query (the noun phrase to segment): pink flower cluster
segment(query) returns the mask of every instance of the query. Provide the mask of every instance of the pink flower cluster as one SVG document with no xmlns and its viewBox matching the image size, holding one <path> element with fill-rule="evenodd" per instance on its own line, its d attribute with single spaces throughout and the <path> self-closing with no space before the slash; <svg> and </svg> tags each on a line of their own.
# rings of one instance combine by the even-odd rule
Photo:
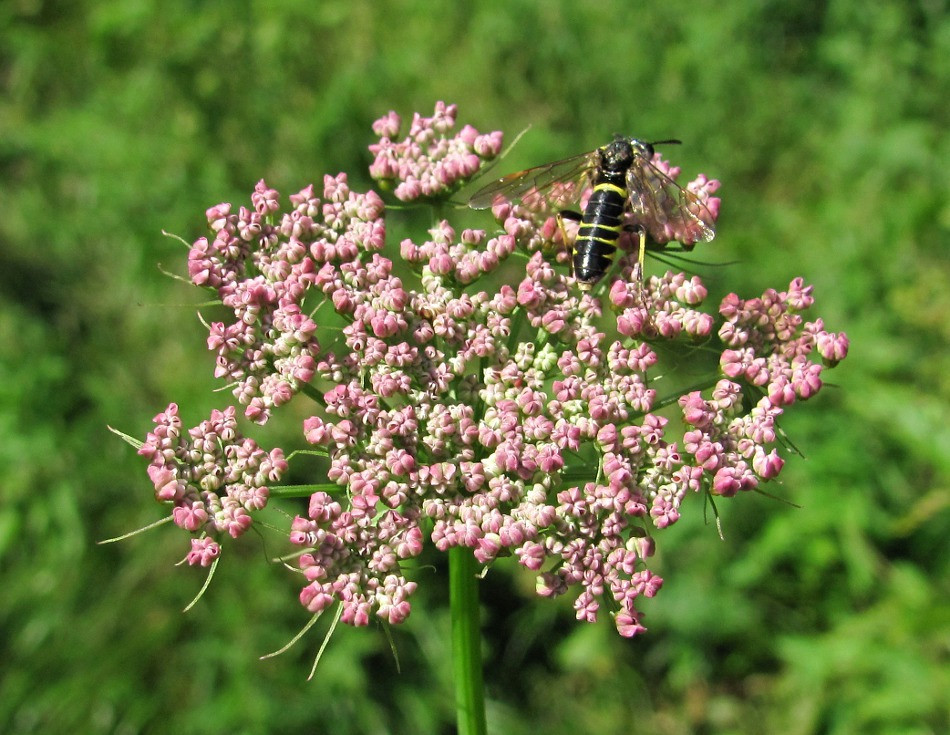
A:
<svg viewBox="0 0 950 735">
<path fill-rule="evenodd" d="M 397 142 L 402 124 L 400 116 L 392 111 L 374 123 L 373 130 L 380 142 L 369 146 L 376 159 L 370 166 L 370 175 L 386 189 L 391 189 L 398 199 L 405 202 L 444 196 L 458 185 L 467 182 L 480 168 L 484 162 L 497 156 L 501 149 L 502 133 L 497 131 L 482 135 L 472 126 L 466 125 L 452 137 L 446 137 L 455 129 L 457 106 L 439 101 L 436 105 L 433 117 L 427 118 L 415 113 L 406 139 Z"/>
<path fill-rule="evenodd" d="M 642 629 L 634 602 L 639 595 L 652 596 L 663 582 L 644 565 L 653 548 L 648 525 L 662 527 L 674 521 L 684 492 L 703 488 L 701 471 L 685 467 L 675 445 L 664 440 L 667 419 L 651 413 L 655 397 L 647 375 L 659 358 L 641 335 L 700 340 L 711 334 L 713 318 L 692 308 L 706 293 L 699 280 L 671 274 L 650 281 L 639 295 L 635 284 L 614 288 L 615 336 L 609 339 L 599 326 L 603 316 L 598 300 L 576 296 L 567 279 L 536 253 L 529 261 L 517 290 L 503 285 L 497 292 L 461 292 L 454 270 L 438 267 L 455 234 L 444 222 L 434 233 L 420 291 L 408 291 L 385 260 L 375 256 L 370 267 L 354 264 L 350 281 L 324 285 L 338 311 L 354 320 L 343 330 L 350 355 L 317 369 L 337 384 L 324 394 L 325 413 L 304 422 L 307 441 L 325 448 L 331 459 L 329 478 L 345 489 L 346 507 L 322 491 L 312 498 L 309 517 L 295 519 L 292 540 L 313 550 L 301 558 L 309 583 L 300 598 L 314 612 L 341 600 L 346 621 L 366 622 L 372 610 L 392 621 L 405 616 L 414 583 L 406 581 L 400 563 L 420 553 L 423 526 L 439 550 L 466 545 L 486 565 L 500 554 L 515 554 L 526 568 L 539 572 L 539 593 L 551 596 L 580 587 L 575 605 L 579 619 L 596 620 L 601 598 L 606 596 L 620 632 L 630 636 Z M 566 486 L 563 473 L 577 456 L 596 480 L 579 487 Z M 515 315 L 523 314 L 524 331 L 515 333 Z"/>
<path fill-rule="evenodd" d="M 382 200 L 374 193 L 360 194 L 350 191 L 345 173 L 335 177 L 325 176 L 322 201 L 315 193 L 312 184 L 290 198 L 292 209 L 278 218 L 274 215 L 280 207 L 277 192 L 259 181 L 252 196 L 253 209 L 242 207 L 233 215 L 230 204 L 219 204 L 205 213 L 215 239 L 199 238 L 189 252 L 189 274 L 196 285 L 214 289 L 225 307 L 232 309 L 233 321 L 212 323 L 207 347 L 217 353 L 215 375 L 233 382 L 233 394 L 246 409 L 245 414 L 258 423 L 266 423 L 273 408 L 283 405 L 312 380 L 321 349 L 316 335 L 317 327 L 303 301 L 315 284 L 335 271 L 335 264 L 355 259 L 360 253 L 380 250 L 385 238 Z"/>
<path fill-rule="evenodd" d="M 537 576 L 537 591 L 546 597 L 572 593 L 577 619 L 592 621 L 606 611 L 624 637 L 644 631 L 638 600 L 656 594 L 663 581 L 649 569 L 656 531 L 676 522 L 688 492 L 730 496 L 776 477 L 784 462 L 775 448 L 777 418 L 788 404 L 818 392 L 823 365 L 831 366 L 847 356 L 847 338 L 801 316 L 812 304 L 811 290 L 797 278 L 785 292 L 768 291 L 759 299 L 726 298 L 717 315 L 701 308 L 708 292 L 699 278 L 670 272 L 641 281 L 626 257 L 605 282 L 608 290 L 580 293 L 566 271 L 544 255 L 558 236 L 549 212 L 535 218 L 524 204 L 499 203 L 494 209 L 504 228 L 493 236 L 439 222 L 421 243 L 408 238 L 399 245 L 400 264 L 383 252 L 383 206 L 377 195 L 352 193 L 343 174 L 325 179 L 322 200 L 309 187 L 291 198 L 291 211 L 280 215 L 278 194 L 259 183 L 250 210 L 220 205 L 207 213 L 215 239 L 195 242 L 190 260 L 193 281 L 214 288 L 236 317 L 231 324 L 213 323 L 208 345 L 218 353 L 218 374 L 232 381 L 248 416 L 259 422 L 301 390 L 316 399 L 317 409 L 303 424 L 305 440 L 329 457 L 329 483 L 311 495 L 308 512 L 294 519 L 289 540 L 301 548 L 302 604 L 313 613 L 341 603 L 344 622 L 365 626 L 375 617 L 397 624 L 407 617 L 416 583 L 409 572 L 427 537 L 440 550 L 466 546 L 486 566 L 500 555 L 513 555 Z M 395 144 L 400 122 L 394 112 L 376 122 L 374 177 L 395 184 L 398 198 L 448 196 L 500 147 L 500 134 L 481 136 L 468 126 L 452 139 L 456 107 L 438 104 L 433 118 L 415 117 L 408 138 Z M 656 344 L 710 345 L 719 340 L 721 376 L 701 391 L 658 398 L 659 377 L 676 367 L 663 364 Z M 182 478 L 186 459 L 204 463 L 204 453 L 177 455 L 177 416 L 170 407 L 147 444 L 150 459 L 176 457 L 167 476 L 162 463 L 149 471 L 166 499 L 205 498 Z M 702 178 L 690 185 L 709 213 L 718 214 L 717 183 Z M 204 546 L 192 551 L 198 559 L 215 553 Z M 284 467 L 273 458 L 273 476 Z"/>
<path fill-rule="evenodd" d="M 183 433 L 177 404 L 170 404 L 167 409 L 154 417 L 155 429 L 149 433 L 138 453 L 149 459 L 148 474 L 154 486 L 156 500 L 173 504 L 172 517 L 177 526 L 200 536 L 193 540 L 188 563 L 208 566 L 221 550 L 214 536 L 225 533 L 236 539 L 251 526 L 251 512 L 265 508 L 269 495 L 268 486 L 278 481 L 288 467 L 282 449 L 265 452 L 251 439 L 242 437 L 238 430 L 234 408 L 212 412 L 210 419 Z"/>
<path fill-rule="evenodd" d="M 845 334 L 824 331 L 822 319 L 806 323 L 801 314 L 813 304 L 812 288 L 796 277 L 784 293 L 769 289 L 760 298 L 741 300 L 733 293 L 724 300 L 719 309 L 725 320 L 718 333 L 726 347 L 721 354 L 720 367 L 725 377 L 717 383 L 708 400 L 696 390 L 680 398 L 684 422 L 692 428 L 684 434 L 683 448 L 706 473 L 712 475 L 709 491 L 720 496 L 733 496 L 737 491 L 756 489 L 762 481 L 776 477 L 785 463 L 776 450 L 766 451 L 766 446 L 776 441 L 776 421 L 787 405 L 813 396 L 823 385 L 820 376 L 824 366 L 834 366 L 848 354 L 849 340 Z M 743 402 L 750 392 L 759 396 L 751 410 L 744 411 Z M 822 363 L 809 359 L 816 349 Z M 752 388 L 746 391 L 740 381 Z"/>
</svg>

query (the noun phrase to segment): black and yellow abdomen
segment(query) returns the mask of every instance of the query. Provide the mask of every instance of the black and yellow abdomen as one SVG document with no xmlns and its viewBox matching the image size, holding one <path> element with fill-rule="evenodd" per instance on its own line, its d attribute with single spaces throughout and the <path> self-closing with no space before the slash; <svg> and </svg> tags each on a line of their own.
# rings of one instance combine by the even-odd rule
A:
<svg viewBox="0 0 950 735">
<path fill-rule="evenodd" d="M 574 246 L 573 263 L 574 275 L 582 289 L 588 289 L 603 277 L 611 265 L 616 251 L 616 245 L 623 227 L 622 218 L 626 207 L 628 193 L 626 187 L 607 180 L 596 183 L 583 215 Z"/>
</svg>

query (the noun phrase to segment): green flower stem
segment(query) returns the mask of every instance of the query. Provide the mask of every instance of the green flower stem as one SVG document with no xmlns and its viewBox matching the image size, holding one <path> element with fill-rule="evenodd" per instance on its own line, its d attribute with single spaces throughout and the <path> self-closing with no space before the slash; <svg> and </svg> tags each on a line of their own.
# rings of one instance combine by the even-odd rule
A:
<svg viewBox="0 0 950 735">
<path fill-rule="evenodd" d="M 471 549 L 459 547 L 449 549 L 450 587 L 450 601 L 452 625 L 452 652 L 455 683 L 458 735 L 487 735 L 484 703 L 477 565 Z"/>
</svg>

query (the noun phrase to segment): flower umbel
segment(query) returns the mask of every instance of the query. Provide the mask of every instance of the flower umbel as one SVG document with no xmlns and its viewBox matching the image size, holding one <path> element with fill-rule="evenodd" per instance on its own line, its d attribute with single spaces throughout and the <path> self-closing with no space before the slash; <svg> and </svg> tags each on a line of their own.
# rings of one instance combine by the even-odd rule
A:
<svg viewBox="0 0 950 735">
<path fill-rule="evenodd" d="M 312 185 L 290 197 L 292 209 L 278 218 L 273 215 L 279 207 L 277 192 L 259 181 L 252 196 L 253 209 L 242 207 L 233 215 L 229 203 L 206 210 L 213 241 L 203 237 L 195 242 L 189 255 L 189 272 L 194 284 L 214 289 L 223 304 L 234 312 L 232 323 L 212 322 L 207 347 L 217 353 L 215 375 L 232 381 L 235 398 L 246 407 L 245 415 L 261 424 L 267 421 L 273 408 L 284 404 L 312 380 L 321 349 L 306 296 L 343 277 L 347 264 L 382 247 L 385 236 L 382 200 L 374 193 L 360 194 L 350 191 L 345 174 L 324 177 L 323 198 L 317 196 Z"/>
<path fill-rule="evenodd" d="M 325 178 L 321 197 L 310 186 L 292 197 L 285 212 L 276 191 L 259 182 L 250 209 L 219 205 L 207 211 L 213 238 L 195 241 L 188 264 L 195 284 L 214 289 L 234 320 L 211 323 L 208 345 L 217 355 L 216 374 L 230 381 L 247 417 L 262 423 L 301 391 L 317 400 L 303 427 L 304 440 L 329 458 L 328 484 L 310 495 L 309 508 L 293 520 L 289 541 L 301 548 L 302 604 L 314 613 L 340 603 L 345 623 L 402 622 L 411 610 L 413 561 L 428 538 L 438 550 L 469 547 L 484 566 L 507 554 L 536 574 L 541 596 L 573 595 L 577 619 L 594 622 L 604 609 L 624 637 L 645 631 L 638 600 L 655 595 L 664 582 L 649 569 L 657 532 L 678 520 L 687 494 L 703 492 L 726 498 L 775 478 L 782 469 L 776 422 L 788 405 L 819 392 L 822 371 L 847 356 L 848 339 L 803 316 L 815 299 L 800 278 L 751 300 L 729 295 L 716 311 L 702 310 L 708 293 L 700 278 L 669 272 L 638 282 L 626 258 L 605 280 L 606 289 L 581 294 L 566 271 L 544 254 L 558 236 L 548 214 L 511 202 L 495 207 L 502 231 L 461 230 L 439 221 L 423 239 L 385 245 L 385 212 L 379 195 L 352 192 L 344 174 Z M 190 531 L 239 535 L 286 466 L 279 449 L 268 455 L 235 437 L 233 408 L 216 414 L 183 444 L 175 405 L 171 405 L 144 447 L 158 499 L 174 502 L 176 523 Z M 371 174 L 403 201 L 446 199 L 500 151 L 501 133 L 480 134 L 468 125 L 454 135 L 456 107 L 439 103 L 432 118 L 415 116 L 407 138 L 395 143 L 402 122 L 394 112 L 376 121 Z M 685 395 L 657 397 L 673 367 L 662 365 L 657 345 L 718 352 L 720 375 Z M 714 216 L 718 214 L 717 182 L 701 177 L 689 185 Z M 203 541 L 192 553 L 199 564 L 219 553 Z M 689 247 L 689 233 L 669 233 Z"/>
<path fill-rule="evenodd" d="M 176 524 L 199 537 L 194 540 L 187 562 L 207 567 L 219 553 L 219 547 L 212 537 L 223 534 L 236 538 L 243 534 L 251 524 L 251 512 L 265 508 L 269 495 L 268 486 L 278 481 L 287 468 L 282 449 L 265 452 L 251 439 L 242 437 L 238 431 L 234 408 L 212 412 L 210 419 L 184 433 L 175 403 L 154 418 L 155 430 L 149 433 L 138 453 L 149 459 L 148 474 L 154 486 L 156 499 L 173 505 L 172 516 Z"/>
<path fill-rule="evenodd" d="M 406 138 L 397 142 L 402 124 L 400 116 L 392 111 L 374 123 L 373 130 L 379 137 L 379 142 L 368 147 L 376 158 L 370 167 L 370 174 L 385 189 L 392 189 L 397 199 L 406 202 L 439 197 L 471 179 L 479 170 L 483 163 L 497 156 L 501 149 L 503 135 L 498 131 L 484 135 L 468 124 L 452 137 L 446 137 L 456 126 L 457 105 L 438 102 L 430 119 L 415 113 Z"/>
</svg>

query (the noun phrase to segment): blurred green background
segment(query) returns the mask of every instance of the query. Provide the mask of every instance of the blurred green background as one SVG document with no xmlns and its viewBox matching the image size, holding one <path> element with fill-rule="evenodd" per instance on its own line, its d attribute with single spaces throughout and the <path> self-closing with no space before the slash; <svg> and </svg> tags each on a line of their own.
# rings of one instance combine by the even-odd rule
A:
<svg viewBox="0 0 950 735">
<path fill-rule="evenodd" d="M 204 208 L 223 201 L 245 204 L 258 178 L 287 194 L 344 169 L 355 187 L 368 188 L 370 124 L 389 109 L 430 114 L 436 99 L 459 103 L 460 121 L 513 134 L 534 126 L 502 166 L 509 171 L 594 148 L 618 131 L 650 139 L 678 137 L 686 144 L 667 153 L 689 178 L 701 171 L 722 180 L 723 209 L 717 239 L 695 257 L 734 265 L 699 269 L 714 291 L 752 296 L 801 275 L 813 284 L 828 329 L 848 331 L 853 351 L 817 400 L 792 407 L 782 426 L 807 459 L 792 458 L 774 492 L 800 508 L 753 495 L 719 503 L 727 539 L 703 522 L 702 498 L 690 498 L 681 522 L 659 536 L 659 572 L 668 580 L 660 597 L 646 603 L 648 635 L 621 641 L 608 621 L 594 627 L 574 622 L 570 606 L 535 599 L 531 575 L 495 570 L 484 581 L 487 692 L 493 733 L 944 733 L 950 731 L 950 427 L 950 19 L 945 1 L 695 3 L 399 1 L 191 2 L 5 0 L 0 6 L 0 574 L 0 733 L 453 733 L 443 566 L 436 565 L 408 624 L 394 632 L 401 673 L 380 630 L 339 628 L 312 683 L 305 680 L 320 633 L 278 659 L 257 660 L 286 642 L 305 620 L 291 575 L 264 562 L 270 550 L 251 536 L 230 547 L 208 595 L 186 615 L 181 611 L 202 584 L 202 572 L 173 566 L 188 550 L 184 535 L 169 526 L 109 547 L 94 543 L 160 519 L 140 457 L 105 428 L 109 424 L 143 437 L 154 415 L 174 399 L 190 427 L 231 397 L 216 393 L 195 304 L 205 296 L 159 274 L 159 266 L 183 274 L 185 250 L 161 229 L 192 239 L 202 232 Z M 300 446 L 296 418 L 252 433 L 264 445 Z"/>
</svg>

